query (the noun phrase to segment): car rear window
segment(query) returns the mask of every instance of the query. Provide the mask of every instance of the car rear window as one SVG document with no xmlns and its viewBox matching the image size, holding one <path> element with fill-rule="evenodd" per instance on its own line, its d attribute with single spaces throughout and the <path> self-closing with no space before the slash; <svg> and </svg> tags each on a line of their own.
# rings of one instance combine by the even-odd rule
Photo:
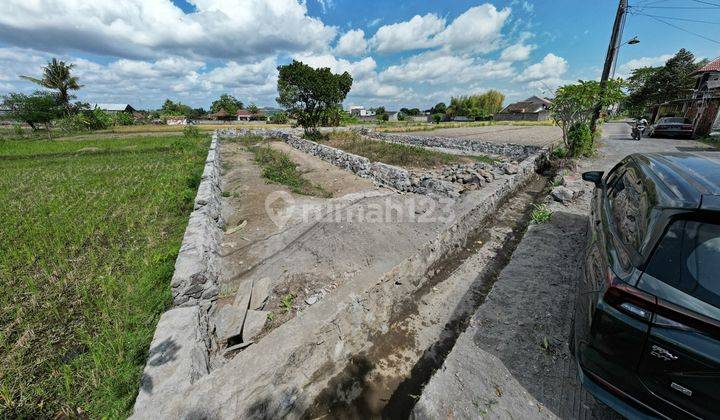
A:
<svg viewBox="0 0 720 420">
<path fill-rule="evenodd" d="M 720 225 L 695 221 L 675 221 L 663 238 L 646 268 L 646 272 L 655 278 L 694 297 L 714 306 L 720 308 Z"/>
<path fill-rule="evenodd" d="M 660 122 L 662 123 L 671 124 L 690 124 L 690 122 L 688 119 L 679 117 L 669 117 L 667 118 L 662 118 Z"/>
</svg>

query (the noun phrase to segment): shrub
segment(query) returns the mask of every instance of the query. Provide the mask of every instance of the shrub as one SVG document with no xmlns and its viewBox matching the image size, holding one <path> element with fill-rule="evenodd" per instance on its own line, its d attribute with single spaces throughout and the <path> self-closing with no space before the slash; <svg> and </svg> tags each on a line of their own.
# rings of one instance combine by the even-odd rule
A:
<svg viewBox="0 0 720 420">
<path fill-rule="evenodd" d="M 435 114 L 433 114 L 432 117 L 433 122 L 438 123 L 440 123 L 445 115 L 438 113 Z"/>
<path fill-rule="evenodd" d="M 109 128 L 113 123 L 113 118 L 108 114 L 99 108 L 97 107 L 85 115 L 89 118 L 87 118 L 88 127 L 87 128 L 91 130 L 100 130 Z"/>
<path fill-rule="evenodd" d="M 569 156 L 574 157 L 591 157 L 594 153 L 593 135 L 587 123 L 576 123 L 568 129 Z"/>
<path fill-rule="evenodd" d="M 12 128 L 13 132 L 14 135 L 19 138 L 23 138 L 24 136 L 24 131 L 21 125 L 19 124 L 13 124 Z"/>
<path fill-rule="evenodd" d="M 120 112 L 116 114 L 115 114 L 113 120 L 114 118 L 114 125 L 126 126 L 135 124 L 134 123 L 134 118 L 131 114 L 124 112 Z"/>
<path fill-rule="evenodd" d="M 269 122 L 273 124 L 287 124 L 288 120 L 288 118 L 287 114 L 283 112 L 280 112 L 273 115 L 269 117 Z"/>
<path fill-rule="evenodd" d="M 185 138 L 197 138 L 201 136 L 200 131 L 196 126 L 191 125 L 187 125 L 183 130 L 183 134 Z"/>
</svg>

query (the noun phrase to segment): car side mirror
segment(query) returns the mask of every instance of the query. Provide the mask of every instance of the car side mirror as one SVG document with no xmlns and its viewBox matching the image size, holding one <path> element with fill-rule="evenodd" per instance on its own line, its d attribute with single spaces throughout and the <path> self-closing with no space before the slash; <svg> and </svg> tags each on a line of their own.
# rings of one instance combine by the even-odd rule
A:
<svg viewBox="0 0 720 420">
<path fill-rule="evenodd" d="M 582 179 L 585 181 L 594 183 L 597 188 L 598 186 L 598 188 L 602 186 L 602 178 L 605 172 L 601 171 L 587 171 L 589 172 L 584 172 L 582 175 Z"/>
</svg>

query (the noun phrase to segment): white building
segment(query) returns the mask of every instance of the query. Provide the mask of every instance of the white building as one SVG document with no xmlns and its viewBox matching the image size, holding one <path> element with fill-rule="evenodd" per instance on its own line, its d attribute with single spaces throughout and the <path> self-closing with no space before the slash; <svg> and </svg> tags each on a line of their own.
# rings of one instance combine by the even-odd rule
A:
<svg viewBox="0 0 720 420">
<path fill-rule="evenodd" d="M 350 115 L 357 117 L 373 117 L 376 115 L 374 111 L 365 109 L 363 106 L 351 106 L 350 105 L 349 110 Z"/>
</svg>

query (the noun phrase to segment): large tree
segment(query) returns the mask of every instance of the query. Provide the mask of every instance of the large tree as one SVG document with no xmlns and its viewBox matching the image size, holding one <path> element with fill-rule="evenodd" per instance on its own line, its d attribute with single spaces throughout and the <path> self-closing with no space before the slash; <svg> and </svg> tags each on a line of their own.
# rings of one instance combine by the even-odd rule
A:
<svg viewBox="0 0 720 420">
<path fill-rule="evenodd" d="M 279 95 L 276 102 L 285 107 L 288 111 L 308 133 L 316 133 L 318 125 L 326 114 L 341 105 L 351 88 L 353 79 L 347 71 L 342 74 L 333 74 L 329 68 L 320 68 L 316 69 L 301 62 L 294 60 L 291 64 L 279 66 L 278 91 Z"/>
<path fill-rule="evenodd" d="M 650 108 L 668 101 L 685 98 L 695 87 L 696 79 L 690 75 L 705 63 L 705 61 L 696 62 L 693 54 L 685 49 L 681 49 L 661 67 L 645 67 L 633 70 L 632 74 L 628 79 L 627 83 L 628 95 L 624 103 L 625 108 L 634 116 L 639 116 L 647 112 Z"/>
<path fill-rule="evenodd" d="M 233 96 L 228 94 L 222 94 L 219 99 L 212 102 L 210 110 L 211 113 L 216 113 L 223 109 L 229 114 L 235 114 L 238 110 L 243 109 L 244 104 Z"/>
<path fill-rule="evenodd" d="M 20 93 L 11 93 L 3 98 L 3 105 L 9 110 L 8 117 L 13 120 L 24 122 L 30 126 L 33 130 L 37 130 L 38 125 L 44 125 L 50 138 L 50 128 L 52 120 L 58 118 L 62 115 L 63 105 L 57 95 L 51 93 L 38 91 L 31 95 L 27 95 Z"/>
<path fill-rule="evenodd" d="M 78 90 L 83 86 L 79 84 L 77 77 L 71 75 L 71 71 L 75 64 L 67 64 L 54 58 L 43 68 L 43 74 L 41 78 L 36 78 L 28 76 L 19 76 L 23 78 L 39 85 L 50 89 L 54 89 L 58 91 L 58 97 L 61 103 L 65 108 L 65 112 L 69 113 L 71 109 L 70 99 L 75 98 L 68 92 L 72 90 Z"/>
</svg>

